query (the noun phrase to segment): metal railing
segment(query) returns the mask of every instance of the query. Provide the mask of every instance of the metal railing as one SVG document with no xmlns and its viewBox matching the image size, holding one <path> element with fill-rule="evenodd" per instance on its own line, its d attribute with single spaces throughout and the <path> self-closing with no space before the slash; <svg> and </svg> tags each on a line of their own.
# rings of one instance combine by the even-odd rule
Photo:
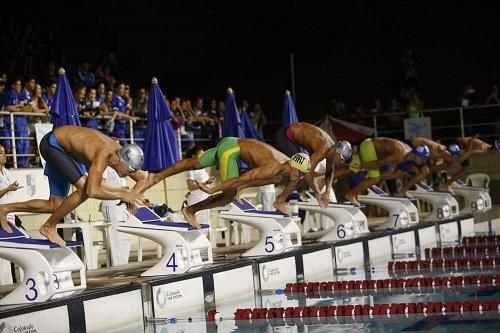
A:
<svg viewBox="0 0 500 333">
<path fill-rule="evenodd" d="M 38 151 L 37 149 L 36 153 L 32 151 L 28 154 L 18 154 L 16 144 L 16 140 L 36 140 L 35 133 L 30 133 L 30 136 L 25 137 L 23 136 L 16 136 L 15 133 L 16 128 L 15 121 L 15 116 L 28 116 L 28 126 L 34 122 L 30 122 L 29 118 L 34 117 L 42 117 L 48 120 L 52 117 L 46 113 L 24 112 L 14 112 L 0 111 L 0 118 L 6 115 L 10 118 L 9 131 L 9 136 L 0 136 L 0 145 L 5 140 L 9 140 L 11 145 L 11 151 L 5 155 L 9 158 L 12 158 L 12 165 L 16 170 L 18 167 L 18 157 L 34 157 L 39 155 Z M 195 137 L 190 131 L 186 131 L 188 138 L 181 138 L 181 130 L 177 129 L 176 133 L 179 153 L 179 157 L 183 155 L 182 143 L 191 141 L 198 142 L 208 142 L 212 140 L 209 138 Z M 135 138 L 133 130 L 138 128 L 134 121 L 135 120 L 123 120 L 129 122 L 129 137 L 121 139 L 131 143 L 137 143 L 135 142 L 145 141 L 145 138 Z M 92 119 L 101 120 L 107 120 L 113 118 L 113 116 L 97 116 Z M 219 135 L 222 131 L 220 124 L 219 123 Z M 91 119 L 86 117 L 80 117 L 80 119 Z M 146 131 L 146 125 L 141 127 Z M 46 121 L 43 123 L 51 123 L 51 121 Z"/>
<path fill-rule="evenodd" d="M 496 118 L 500 118 L 500 104 L 492 105 L 481 105 L 465 107 L 459 107 L 432 109 L 422 110 L 423 116 L 431 118 L 432 137 L 444 140 L 451 140 L 456 137 L 465 136 L 471 136 L 480 133 L 480 137 L 487 138 L 498 137 L 500 133 L 497 133 L 495 128 L 499 122 Z M 374 131 L 374 136 L 389 136 L 398 139 L 404 139 L 404 134 L 403 119 L 409 115 L 405 112 L 376 114 L 365 117 L 372 119 Z M 391 123 L 397 123 L 399 121 L 401 126 L 391 126 Z"/>
</svg>

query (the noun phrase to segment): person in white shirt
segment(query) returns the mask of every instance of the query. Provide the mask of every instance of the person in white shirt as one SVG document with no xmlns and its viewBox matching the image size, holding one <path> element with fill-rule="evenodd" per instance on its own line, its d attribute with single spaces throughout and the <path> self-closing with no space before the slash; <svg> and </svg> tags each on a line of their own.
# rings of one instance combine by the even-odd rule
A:
<svg viewBox="0 0 500 333">
<path fill-rule="evenodd" d="M 6 160 L 6 156 L 4 147 L 0 145 L 0 204 L 9 203 L 14 202 L 13 192 L 21 188 L 17 181 L 11 183 L 8 174 L 6 167 L 5 169 Z M 0 259 L 0 285 L 11 284 L 13 283 L 11 271 L 11 267 L 10 262 L 4 259 Z M 12 224 L 15 224 L 15 216 L 12 212 L 7 215 L 7 221 Z"/>
<path fill-rule="evenodd" d="M 210 177 L 206 169 L 200 169 L 198 170 L 191 170 L 186 172 L 186 179 L 189 191 L 190 191 L 187 195 L 187 205 L 190 206 L 204 200 L 211 196 L 200 189 L 199 184 L 203 184 L 207 185 L 213 183 L 214 179 Z M 210 209 L 206 209 L 208 210 L 203 210 L 196 213 L 197 219 L 199 223 L 206 224 L 210 224 Z M 187 158 L 197 157 L 201 156 L 205 151 L 200 147 L 195 146 L 195 147 L 189 150 Z"/>
<path fill-rule="evenodd" d="M 120 200 L 101 200 L 100 210 L 103 215 L 105 222 L 112 223 L 112 226 L 108 230 L 108 235 L 111 253 L 111 266 L 123 265 L 128 263 L 131 244 L 131 242 L 127 234 L 117 231 L 116 228 L 118 223 L 127 221 L 128 218 L 125 204 L 120 204 Z M 124 189 L 128 187 L 125 179 L 120 177 L 115 170 L 108 166 L 103 173 L 101 185 L 113 190 L 118 189 Z"/>
</svg>

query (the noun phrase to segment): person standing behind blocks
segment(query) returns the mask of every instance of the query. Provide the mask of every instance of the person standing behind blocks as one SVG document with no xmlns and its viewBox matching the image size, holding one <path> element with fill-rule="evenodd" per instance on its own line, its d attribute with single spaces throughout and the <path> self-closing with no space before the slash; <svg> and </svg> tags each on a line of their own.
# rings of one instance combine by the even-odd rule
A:
<svg viewBox="0 0 500 333">
<path fill-rule="evenodd" d="M 0 204 L 9 203 L 13 202 L 14 200 L 12 192 L 16 191 L 21 188 L 17 182 L 17 181 L 11 183 L 7 171 L 5 167 L 6 161 L 6 156 L 4 147 L 0 145 Z M 13 282 L 11 271 L 11 267 L 10 262 L 4 259 L 0 259 L 0 285 L 12 284 Z M 7 215 L 7 221 L 12 224 L 15 224 L 15 216 L 12 212 Z"/>
<path fill-rule="evenodd" d="M 204 200 L 210 196 L 201 190 L 199 184 L 207 185 L 213 183 L 213 179 L 209 175 L 205 168 L 186 171 L 186 179 L 189 192 L 187 196 L 187 205 L 190 206 Z M 210 224 L 210 209 L 197 211 L 196 216 L 199 222 L 203 224 Z M 196 146 L 188 151 L 187 158 L 199 158 L 205 151 L 200 147 Z"/>
<path fill-rule="evenodd" d="M 115 230 L 119 222 L 126 222 L 128 218 L 125 204 L 120 204 L 120 200 L 101 200 L 100 210 L 104 218 L 104 221 L 113 225 L 108 228 L 108 236 L 111 254 L 111 265 L 114 266 L 128 264 L 131 244 L 130 237 L 126 234 Z M 116 171 L 110 167 L 107 167 L 103 174 L 102 186 L 115 190 L 127 190 L 127 185 L 125 178 L 120 178 Z"/>
</svg>

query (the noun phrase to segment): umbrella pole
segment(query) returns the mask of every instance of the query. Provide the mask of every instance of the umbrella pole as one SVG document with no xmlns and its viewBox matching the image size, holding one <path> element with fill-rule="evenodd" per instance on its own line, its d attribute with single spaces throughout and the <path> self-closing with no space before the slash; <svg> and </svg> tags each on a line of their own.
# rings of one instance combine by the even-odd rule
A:
<svg viewBox="0 0 500 333">
<path fill-rule="evenodd" d="M 163 179 L 164 196 L 165 200 L 165 204 L 168 206 L 168 198 L 167 183 L 166 179 Z"/>
</svg>

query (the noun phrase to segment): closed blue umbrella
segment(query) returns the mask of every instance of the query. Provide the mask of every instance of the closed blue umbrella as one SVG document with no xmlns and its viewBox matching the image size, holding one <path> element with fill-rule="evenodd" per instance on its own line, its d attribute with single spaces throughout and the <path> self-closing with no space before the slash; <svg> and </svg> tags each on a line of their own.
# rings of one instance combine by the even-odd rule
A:
<svg viewBox="0 0 500 333">
<path fill-rule="evenodd" d="M 180 159 L 179 156 L 177 141 L 175 132 L 170 122 L 172 115 L 156 78 L 153 78 L 149 93 L 147 123 L 147 130 L 145 143 L 144 156 L 145 160 L 143 170 L 152 171 L 152 172 L 164 169 L 170 166 Z"/>
<path fill-rule="evenodd" d="M 241 111 L 240 118 L 241 116 L 242 125 L 245 137 L 247 138 L 251 138 L 261 140 L 263 140 L 262 136 L 255 126 L 250 117 L 246 111 L 242 112 Z"/>
<path fill-rule="evenodd" d="M 64 69 L 60 67 L 56 91 L 50 113 L 53 118 L 53 129 L 68 125 L 81 126 L 76 104 Z"/>
<path fill-rule="evenodd" d="M 228 88 L 227 91 L 225 103 L 226 103 L 226 107 L 224 115 L 224 119 L 222 131 L 222 137 L 235 137 L 244 138 L 245 136 L 243 129 L 241 120 L 236 104 L 233 92 L 231 88 Z"/>
<path fill-rule="evenodd" d="M 284 104 L 283 108 L 282 123 L 283 126 L 288 126 L 299 121 L 296 112 L 294 104 L 289 92 L 288 89 L 285 93 Z"/>
</svg>

